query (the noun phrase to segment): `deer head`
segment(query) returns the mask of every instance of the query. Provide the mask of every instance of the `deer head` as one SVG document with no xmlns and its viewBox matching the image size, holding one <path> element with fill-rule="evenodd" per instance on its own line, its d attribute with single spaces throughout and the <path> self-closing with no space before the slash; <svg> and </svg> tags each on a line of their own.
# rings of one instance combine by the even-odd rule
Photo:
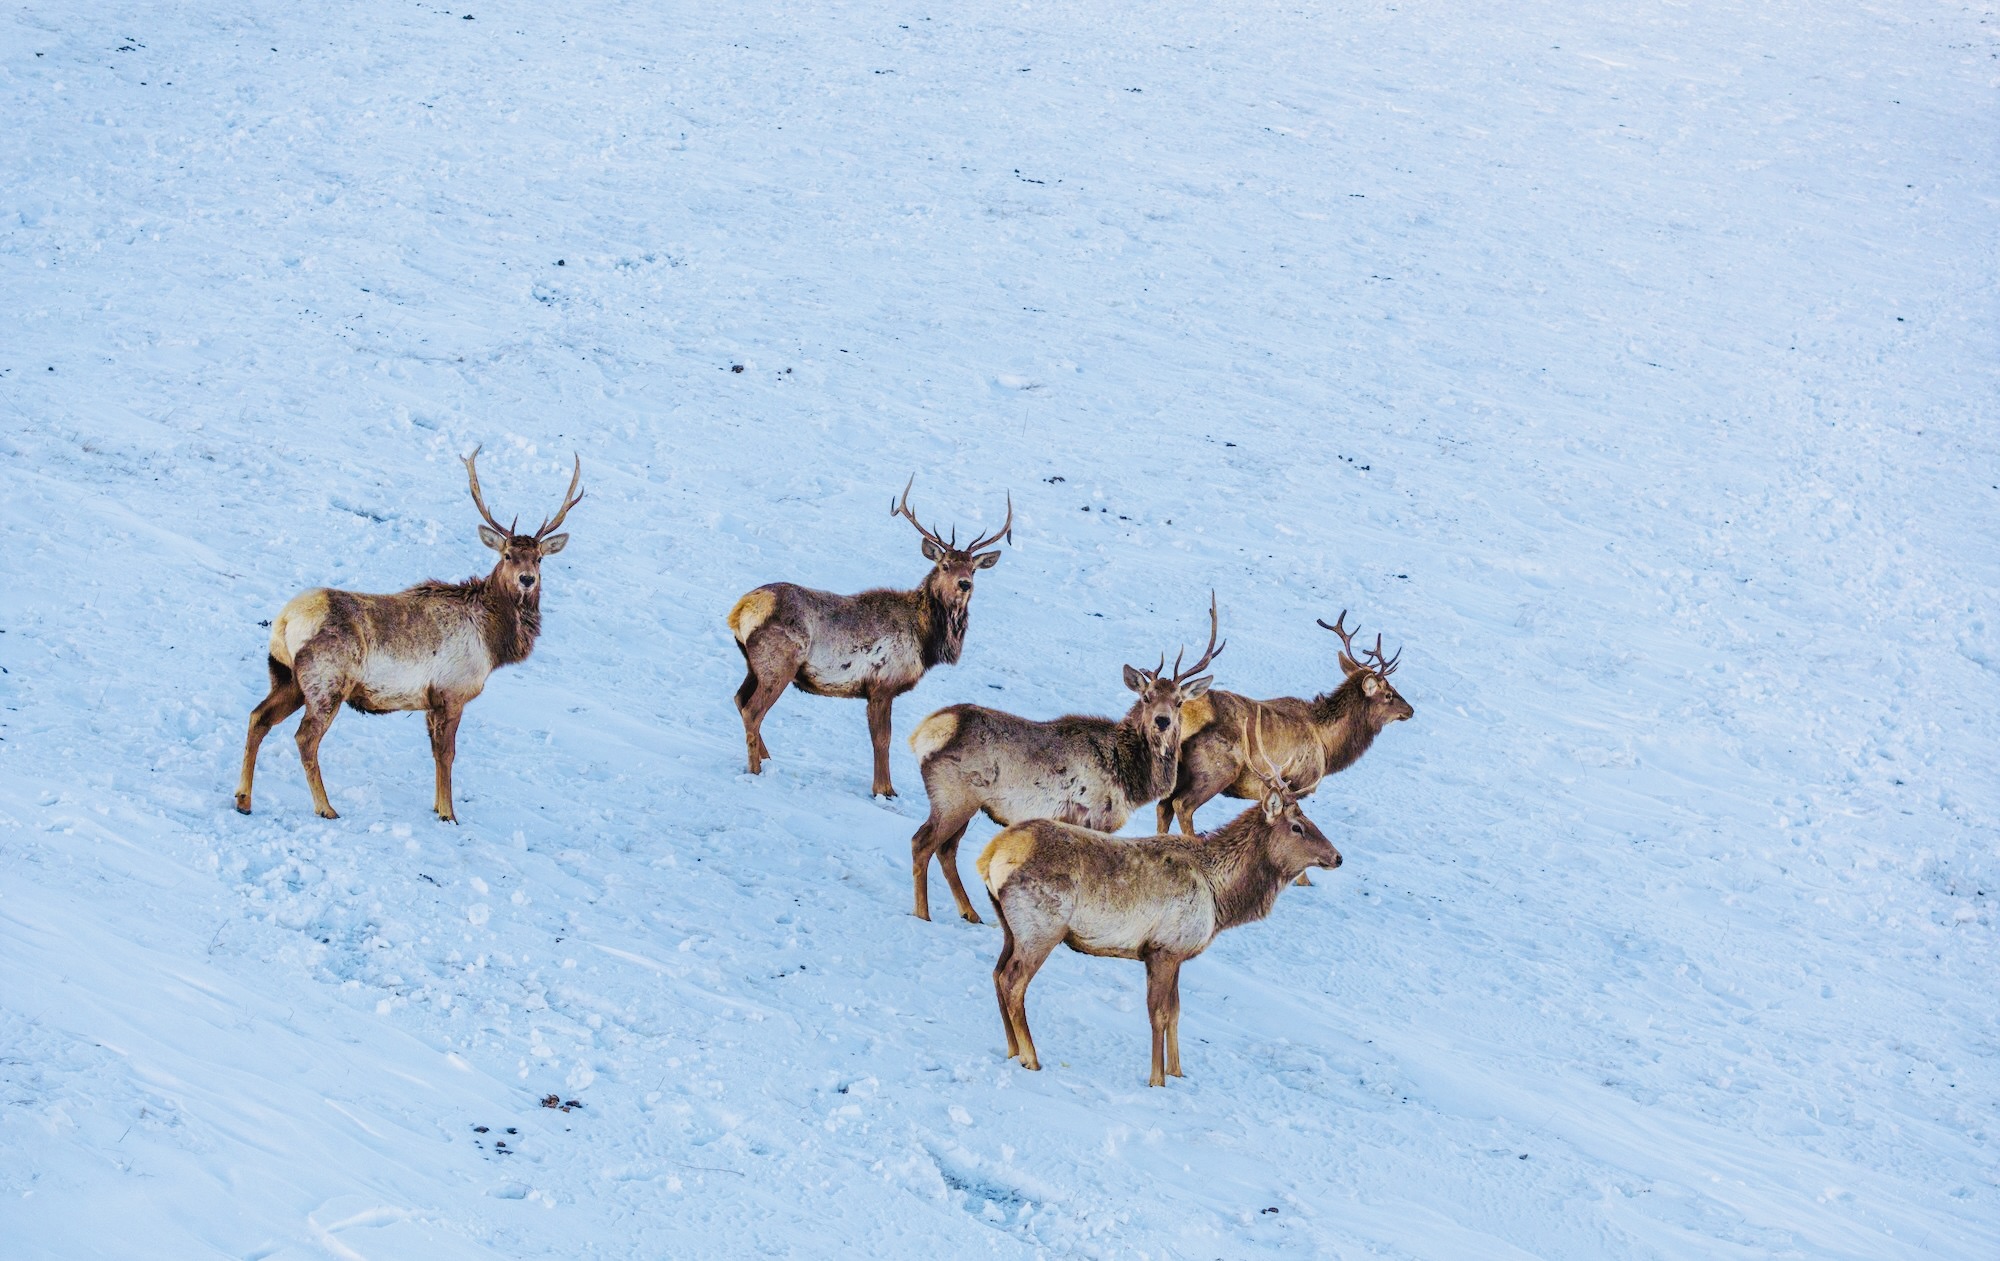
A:
<svg viewBox="0 0 2000 1261">
<path fill-rule="evenodd" d="M 990 535 L 979 536 L 962 548 L 957 545 L 955 529 L 948 541 L 922 524 L 908 505 L 908 493 L 915 480 L 913 474 L 898 502 L 892 503 L 892 515 L 904 517 L 921 534 L 923 555 L 934 563 L 934 569 L 925 581 L 926 587 L 938 604 L 951 612 L 954 628 L 962 634 L 965 612 L 973 591 L 975 571 L 992 567 L 1002 556 L 998 550 L 980 551 L 1004 538 L 1011 544 L 1011 494 L 1007 500 L 1007 514 L 1002 526 Z"/>
<path fill-rule="evenodd" d="M 1338 660 L 1349 683 L 1357 681 L 1371 725 L 1378 730 L 1389 723 L 1413 718 L 1413 708 L 1388 681 L 1388 675 L 1394 671 L 1400 660 L 1401 650 L 1393 657 L 1385 659 L 1382 648 L 1382 638 L 1379 632 L 1373 647 L 1356 652 L 1352 642 L 1354 632 L 1344 628 L 1345 609 L 1332 626 L 1317 618 L 1317 624 L 1339 636 L 1344 644 Z"/>
<path fill-rule="evenodd" d="M 1300 808 L 1299 799 L 1284 779 L 1279 769 L 1265 754 L 1261 733 L 1261 711 L 1253 711 L 1248 763 L 1263 785 L 1263 793 L 1260 802 L 1263 818 L 1272 838 L 1271 853 L 1282 869 L 1295 874 L 1315 866 L 1331 870 L 1339 867 L 1344 861 L 1340 853 Z"/>
<path fill-rule="evenodd" d="M 1202 657 L 1183 671 L 1184 648 L 1177 654 L 1172 671 L 1168 671 L 1163 653 L 1158 667 L 1150 672 L 1126 665 L 1123 676 L 1125 685 L 1140 697 L 1126 718 L 1137 726 L 1145 736 L 1156 759 L 1165 762 L 1177 762 L 1181 741 L 1181 704 L 1205 693 L 1213 681 L 1212 676 L 1195 677 L 1226 647 L 1226 641 L 1218 644 L 1219 619 L 1213 591 L 1211 595 L 1211 635 Z"/>
<path fill-rule="evenodd" d="M 560 551 L 567 544 L 568 534 L 551 534 L 583 496 L 578 487 L 580 479 L 580 457 L 576 458 L 571 482 L 558 511 L 539 526 L 533 534 L 515 533 L 519 517 L 503 528 L 484 503 L 476 470 L 476 458 L 481 447 L 463 460 L 467 468 L 471 496 L 484 521 L 478 531 L 481 541 L 499 553 L 499 559 L 488 581 L 496 590 L 525 602 L 533 603 L 539 600 L 539 569 L 542 559 Z"/>
</svg>

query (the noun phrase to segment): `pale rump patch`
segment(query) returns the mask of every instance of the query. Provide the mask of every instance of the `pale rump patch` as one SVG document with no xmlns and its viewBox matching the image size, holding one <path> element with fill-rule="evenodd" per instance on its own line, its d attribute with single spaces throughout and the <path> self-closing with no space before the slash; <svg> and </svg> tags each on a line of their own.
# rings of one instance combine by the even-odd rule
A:
<svg viewBox="0 0 2000 1261">
<path fill-rule="evenodd" d="M 957 733 L 958 719 L 956 715 L 946 712 L 939 712 L 928 717 L 914 730 L 909 738 L 909 745 L 921 763 L 950 743 Z"/>
<path fill-rule="evenodd" d="M 977 859 L 976 868 L 983 882 L 991 894 L 997 897 L 1012 875 L 1032 857 L 1035 849 L 1035 838 L 1030 831 L 1009 829 L 1000 833 L 990 842 Z"/>
<path fill-rule="evenodd" d="M 1215 707 L 1209 696 L 1203 695 L 1184 702 L 1181 707 L 1182 737 L 1184 742 L 1198 732 L 1211 725 L 1215 720 Z"/>
<path fill-rule="evenodd" d="M 772 593 L 760 589 L 746 594 L 737 601 L 728 614 L 727 621 L 737 641 L 743 644 L 761 626 L 771 618 L 776 609 L 776 598 Z"/>
<path fill-rule="evenodd" d="M 272 623 L 268 654 L 287 667 L 292 665 L 297 650 L 317 633 L 327 615 L 329 603 L 327 589 L 319 588 L 301 593 L 286 604 Z"/>
</svg>

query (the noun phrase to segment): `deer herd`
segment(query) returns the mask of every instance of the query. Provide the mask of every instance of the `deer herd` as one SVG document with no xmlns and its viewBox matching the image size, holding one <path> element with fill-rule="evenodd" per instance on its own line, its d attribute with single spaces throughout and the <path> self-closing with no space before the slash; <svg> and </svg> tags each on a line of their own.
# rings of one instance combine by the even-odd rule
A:
<svg viewBox="0 0 2000 1261">
<path fill-rule="evenodd" d="M 973 817 L 982 813 L 1001 827 L 975 863 L 1003 933 L 993 979 L 1010 1058 L 1040 1068 L 1026 1018 L 1025 989 L 1055 946 L 1144 962 L 1152 1037 L 1151 1086 L 1180 1075 L 1178 970 L 1226 928 L 1264 918 L 1286 885 L 1342 864 L 1342 856 L 1300 808 L 1300 797 L 1359 758 L 1385 726 L 1414 714 L 1389 680 L 1402 655 L 1384 656 L 1381 636 L 1358 650 L 1344 611 L 1328 629 L 1340 639 L 1340 681 L 1312 697 L 1257 700 L 1215 688 L 1205 671 L 1224 649 L 1212 593 L 1208 645 L 1191 666 L 1123 667 L 1123 683 L 1137 698 L 1122 718 L 1070 715 L 1041 721 L 974 704 L 951 705 L 926 717 L 911 733 L 930 813 L 911 838 L 914 915 L 929 920 L 928 869 L 937 860 L 962 918 L 981 923 L 958 874 L 957 848 Z M 541 563 L 568 542 L 556 529 L 582 499 L 580 458 L 558 509 L 530 534 L 499 524 L 481 495 L 475 452 L 464 460 L 482 542 L 499 554 L 491 573 L 459 583 L 428 581 L 390 595 L 315 588 L 291 598 L 270 624 L 267 695 L 251 714 L 234 806 L 249 815 L 257 750 L 271 728 L 302 709 L 295 742 L 317 814 L 336 819 L 321 776 L 317 749 L 343 702 L 360 712 L 424 711 L 435 764 L 435 814 L 455 823 L 451 775 L 461 714 L 495 669 L 527 659 L 541 630 Z M 875 795 L 895 796 L 888 767 L 893 703 L 937 663 L 956 664 L 963 649 L 975 576 L 1001 559 L 995 544 L 1012 541 L 1012 503 L 1000 528 L 961 546 L 922 524 L 908 504 L 914 477 L 890 510 L 918 531 L 931 570 L 916 587 L 843 595 L 778 581 L 738 598 L 725 619 L 747 669 L 735 696 L 751 775 L 772 755 L 761 734 L 763 719 L 788 686 L 810 694 L 866 700 Z M 1255 803 L 1223 826 L 1197 834 L 1194 813 L 1218 794 Z M 1145 804 L 1156 803 L 1156 836 L 1113 835 Z"/>
</svg>

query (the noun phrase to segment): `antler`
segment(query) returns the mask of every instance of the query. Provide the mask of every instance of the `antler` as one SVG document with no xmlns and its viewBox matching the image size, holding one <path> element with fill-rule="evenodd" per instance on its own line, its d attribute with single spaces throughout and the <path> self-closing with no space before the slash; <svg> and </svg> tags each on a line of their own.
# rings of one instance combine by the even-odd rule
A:
<svg viewBox="0 0 2000 1261">
<path fill-rule="evenodd" d="M 922 524 L 908 505 L 908 493 L 914 481 L 914 474 L 912 474 L 899 502 L 892 502 L 892 515 L 905 517 L 925 540 L 943 549 L 951 550 L 953 545 Z M 955 529 L 952 539 L 955 543 Z"/>
<path fill-rule="evenodd" d="M 1265 783 L 1268 790 L 1276 792 L 1287 805 L 1296 804 L 1297 797 L 1283 777 L 1281 769 L 1271 761 L 1265 749 L 1261 731 L 1261 707 L 1252 710 L 1252 724 L 1249 745 L 1245 751 L 1262 764 L 1261 768 L 1253 762 L 1251 768 Z"/>
<path fill-rule="evenodd" d="M 584 497 L 578 486 L 580 479 L 580 456 L 573 453 L 574 467 L 572 480 L 565 493 L 562 505 L 553 518 L 546 520 L 537 530 L 533 537 L 538 540 L 561 525 L 568 512 Z"/>
<path fill-rule="evenodd" d="M 965 552 L 974 553 L 1003 539 L 1011 544 L 1011 522 L 1012 516 L 1011 491 L 1007 495 L 1007 508 L 1006 517 L 1001 527 L 990 536 L 982 535 L 966 546 Z"/>
<path fill-rule="evenodd" d="M 513 533 L 513 525 L 503 527 L 488 509 L 483 500 L 476 470 L 476 457 L 484 447 L 481 443 L 469 457 L 463 457 L 462 462 L 467 466 L 471 495 L 477 508 L 488 525 L 495 530 L 510 537 Z M 519 523 L 516 517 L 514 524 Z"/>
<path fill-rule="evenodd" d="M 892 514 L 907 519 L 927 541 L 944 550 L 973 553 L 1004 538 L 1011 544 L 1011 524 L 1012 516 L 1011 493 L 1008 494 L 1006 518 L 999 530 L 990 535 L 977 537 L 963 549 L 957 548 L 955 526 L 949 541 L 923 525 L 914 514 L 907 502 L 909 490 L 915 480 L 912 473 L 899 502 L 892 502 Z"/>
<path fill-rule="evenodd" d="M 1350 673 L 1368 668 L 1384 679 L 1393 671 L 1400 660 L 1401 649 L 1391 658 L 1385 659 L 1382 650 L 1382 637 L 1379 632 L 1373 649 L 1364 649 L 1357 655 L 1351 641 L 1355 632 L 1343 629 L 1346 610 L 1342 610 L 1335 625 L 1328 625 L 1321 619 L 1316 619 L 1318 625 L 1333 632 L 1341 638 L 1344 646 L 1340 659 L 1343 669 Z"/>
<path fill-rule="evenodd" d="M 1207 648 L 1202 657 L 1185 671 L 1180 668 L 1184 648 L 1177 654 L 1171 681 L 1178 685 L 1198 674 L 1226 647 L 1226 640 L 1218 645 L 1219 622 L 1215 594 L 1211 591 L 1211 633 Z M 1164 673 L 1164 656 L 1162 655 L 1162 669 L 1155 674 Z"/>
</svg>

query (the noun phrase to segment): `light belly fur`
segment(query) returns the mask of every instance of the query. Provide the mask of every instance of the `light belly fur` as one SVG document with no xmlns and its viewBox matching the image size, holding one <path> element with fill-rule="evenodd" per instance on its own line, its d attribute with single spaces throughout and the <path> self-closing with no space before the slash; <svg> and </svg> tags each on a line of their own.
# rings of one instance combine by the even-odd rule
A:
<svg viewBox="0 0 2000 1261">
<path fill-rule="evenodd" d="M 480 692 L 491 667 L 484 650 L 461 642 L 449 641 L 436 652 L 417 657 L 396 657 L 379 650 L 367 654 L 356 684 L 377 709 L 424 709 L 430 706 L 434 695 L 441 694 L 467 700 Z"/>
</svg>

